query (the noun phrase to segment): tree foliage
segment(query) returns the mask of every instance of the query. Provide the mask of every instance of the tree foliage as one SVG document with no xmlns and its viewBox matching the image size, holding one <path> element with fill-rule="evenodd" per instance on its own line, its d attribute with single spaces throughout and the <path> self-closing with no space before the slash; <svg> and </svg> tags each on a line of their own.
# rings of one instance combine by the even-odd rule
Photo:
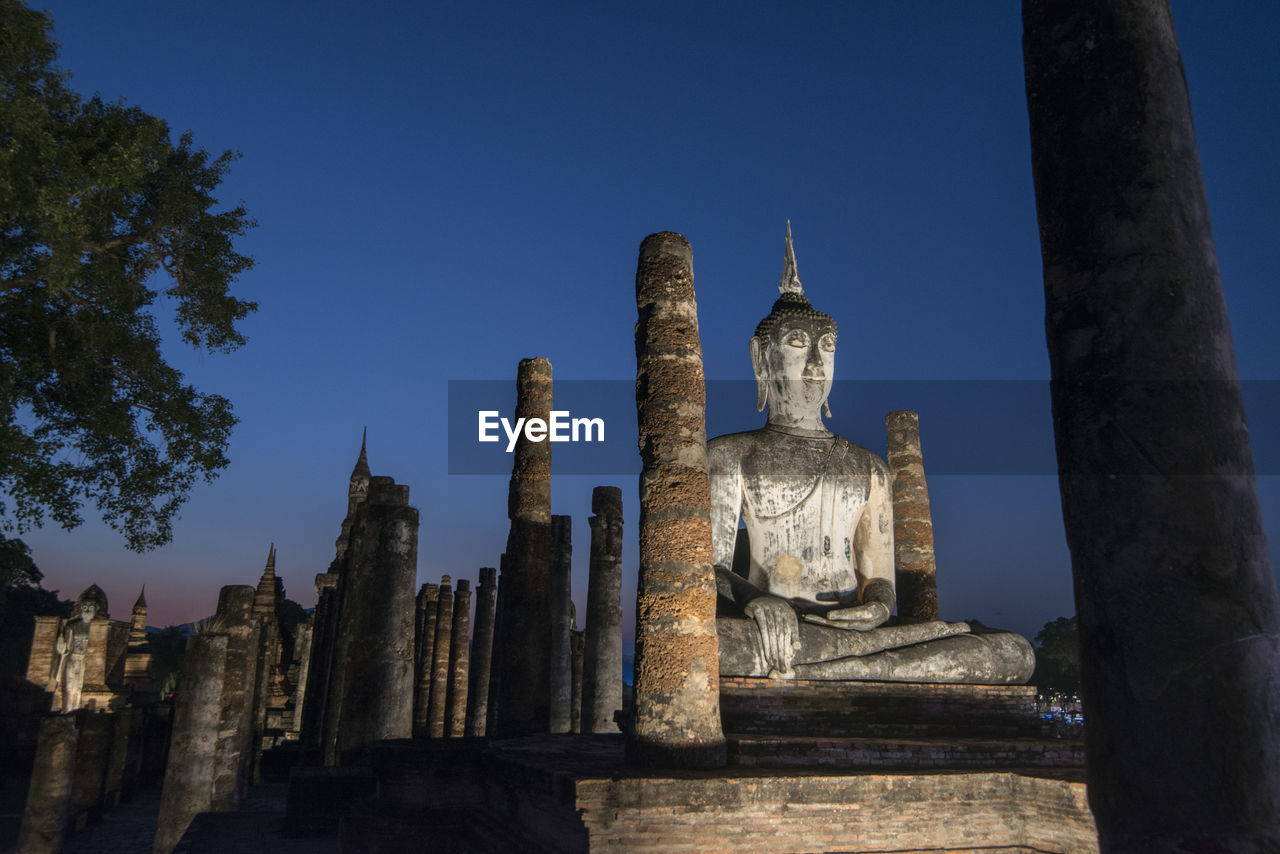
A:
<svg viewBox="0 0 1280 854">
<path fill-rule="evenodd" d="M 25 531 L 49 518 L 68 528 L 80 524 L 81 501 L 92 500 L 105 520 L 123 534 L 130 549 L 144 550 L 170 541 L 174 516 L 197 479 L 212 480 L 228 463 L 225 453 L 235 417 L 226 398 L 197 391 L 163 358 L 154 307 L 158 301 L 172 308 L 183 340 L 210 353 L 231 351 L 246 341 L 234 325 L 257 307 L 229 293 L 231 282 L 253 263 L 232 245 L 253 223 L 242 204 L 220 211 L 214 193 L 236 155 L 209 156 L 186 132 L 174 141 L 165 122 L 123 102 L 79 98 L 56 65 L 49 19 L 16 0 L 0 0 L 0 518 L 5 530 Z"/>
<path fill-rule="evenodd" d="M 1061 617 L 1046 623 L 1035 638 L 1036 667 L 1031 681 L 1042 691 L 1078 696 L 1080 689 L 1080 672 L 1077 627 L 1077 617 Z"/>
</svg>

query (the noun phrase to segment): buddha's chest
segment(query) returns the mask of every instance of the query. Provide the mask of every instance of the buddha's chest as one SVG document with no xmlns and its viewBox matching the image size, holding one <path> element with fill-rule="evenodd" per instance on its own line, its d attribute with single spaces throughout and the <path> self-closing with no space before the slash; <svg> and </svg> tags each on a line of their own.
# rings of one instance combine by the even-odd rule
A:
<svg viewBox="0 0 1280 854">
<path fill-rule="evenodd" d="M 756 579 L 778 595 L 813 599 L 816 592 L 844 592 L 856 587 L 855 571 L 857 564 L 853 549 L 854 533 L 865 510 L 870 489 L 870 467 L 866 456 L 842 441 L 833 448 L 811 443 L 784 458 L 776 453 L 765 459 L 756 456 L 743 460 L 743 514 L 752 546 L 753 569 L 764 576 Z"/>
</svg>

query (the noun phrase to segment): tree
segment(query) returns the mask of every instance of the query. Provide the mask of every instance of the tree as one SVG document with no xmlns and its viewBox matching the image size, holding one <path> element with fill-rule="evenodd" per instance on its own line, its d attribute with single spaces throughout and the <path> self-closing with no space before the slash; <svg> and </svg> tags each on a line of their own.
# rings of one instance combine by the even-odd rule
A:
<svg viewBox="0 0 1280 854">
<path fill-rule="evenodd" d="M 1036 667 L 1031 681 L 1042 691 L 1062 693 L 1068 695 L 1078 695 L 1080 690 L 1080 672 L 1077 627 L 1077 620 L 1074 616 L 1070 618 L 1061 617 L 1046 623 L 1035 638 Z"/>
<path fill-rule="evenodd" d="M 237 155 L 228 151 L 215 158 L 194 146 L 189 132 L 172 141 L 167 123 L 123 102 L 107 103 L 98 96 L 83 100 L 67 86 L 67 75 L 56 67 L 50 20 L 16 0 L 0 0 L 0 527 L 21 532 L 42 524 L 46 515 L 68 529 L 81 523 L 81 501 L 93 500 L 105 521 L 124 535 L 128 548 L 142 551 L 170 541 L 173 519 L 198 477 L 210 482 L 228 463 L 225 452 L 235 417 L 226 398 L 197 391 L 162 357 L 154 305 L 159 301 L 173 310 L 183 341 L 198 349 L 227 353 L 246 341 L 235 325 L 257 307 L 230 294 L 230 284 L 253 263 L 232 246 L 253 224 L 242 204 L 221 211 L 213 194 Z"/>
<path fill-rule="evenodd" d="M 0 676 L 25 676 L 33 633 L 35 616 L 69 616 L 72 605 L 70 601 L 60 599 L 57 592 L 44 589 L 41 585 L 42 575 L 30 557 L 28 547 L 20 540 L 0 536 Z"/>
</svg>

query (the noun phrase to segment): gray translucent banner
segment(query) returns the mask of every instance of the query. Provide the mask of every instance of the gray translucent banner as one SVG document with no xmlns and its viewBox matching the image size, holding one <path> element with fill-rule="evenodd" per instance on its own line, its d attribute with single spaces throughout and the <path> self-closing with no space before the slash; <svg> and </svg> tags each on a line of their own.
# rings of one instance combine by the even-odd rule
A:
<svg viewBox="0 0 1280 854">
<path fill-rule="evenodd" d="M 830 430 L 883 456 L 886 443 L 884 416 L 891 411 L 906 409 L 918 411 L 925 469 L 928 475 L 1057 475 L 1049 381 L 885 381 L 837 380 L 829 397 L 834 416 L 825 421 Z M 552 441 L 552 471 L 556 474 L 613 476 L 639 473 L 634 380 L 557 380 L 554 384 L 554 422 L 532 432 Z M 507 451 L 516 430 L 514 381 L 449 381 L 448 386 L 448 470 L 450 475 L 510 475 L 513 456 Z M 1248 381 L 1242 383 L 1256 474 L 1280 474 L 1280 381 Z M 707 436 L 758 429 L 764 424 L 766 414 L 755 410 L 756 388 L 751 381 L 708 381 Z M 1131 400 L 1213 401 L 1230 389 L 1207 383 L 1118 383 L 1106 393 Z M 1187 460 L 1186 470 L 1161 472 L 1168 475 L 1245 474 L 1216 459 L 1211 473 L 1203 462 Z M 1134 454 L 1133 471 L 1081 471 L 1088 475 L 1151 474 L 1140 452 Z M 482 431 L 490 441 L 480 441 Z"/>
</svg>

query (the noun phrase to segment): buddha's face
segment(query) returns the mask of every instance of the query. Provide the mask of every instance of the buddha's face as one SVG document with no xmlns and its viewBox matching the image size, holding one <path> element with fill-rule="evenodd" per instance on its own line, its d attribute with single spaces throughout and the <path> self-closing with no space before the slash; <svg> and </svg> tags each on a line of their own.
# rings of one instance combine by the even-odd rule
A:
<svg viewBox="0 0 1280 854">
<path fill-rule="evenodd" d="M 774 326 L 763 362 L 767 377 L 770 410 L 795 417 L 816 417 L 833 384 L 836 331 L 832 322 L 823 319 L 795 317 L 782 319 Z"/>
<path fill-rule="evenodd" d="M 97 609 L 96 604 L 91 601 L 86 601 L 81 603 L 79 609 L 80 619 L 86 623 L 90 622 L 96 617 Z"/>
</svg>

